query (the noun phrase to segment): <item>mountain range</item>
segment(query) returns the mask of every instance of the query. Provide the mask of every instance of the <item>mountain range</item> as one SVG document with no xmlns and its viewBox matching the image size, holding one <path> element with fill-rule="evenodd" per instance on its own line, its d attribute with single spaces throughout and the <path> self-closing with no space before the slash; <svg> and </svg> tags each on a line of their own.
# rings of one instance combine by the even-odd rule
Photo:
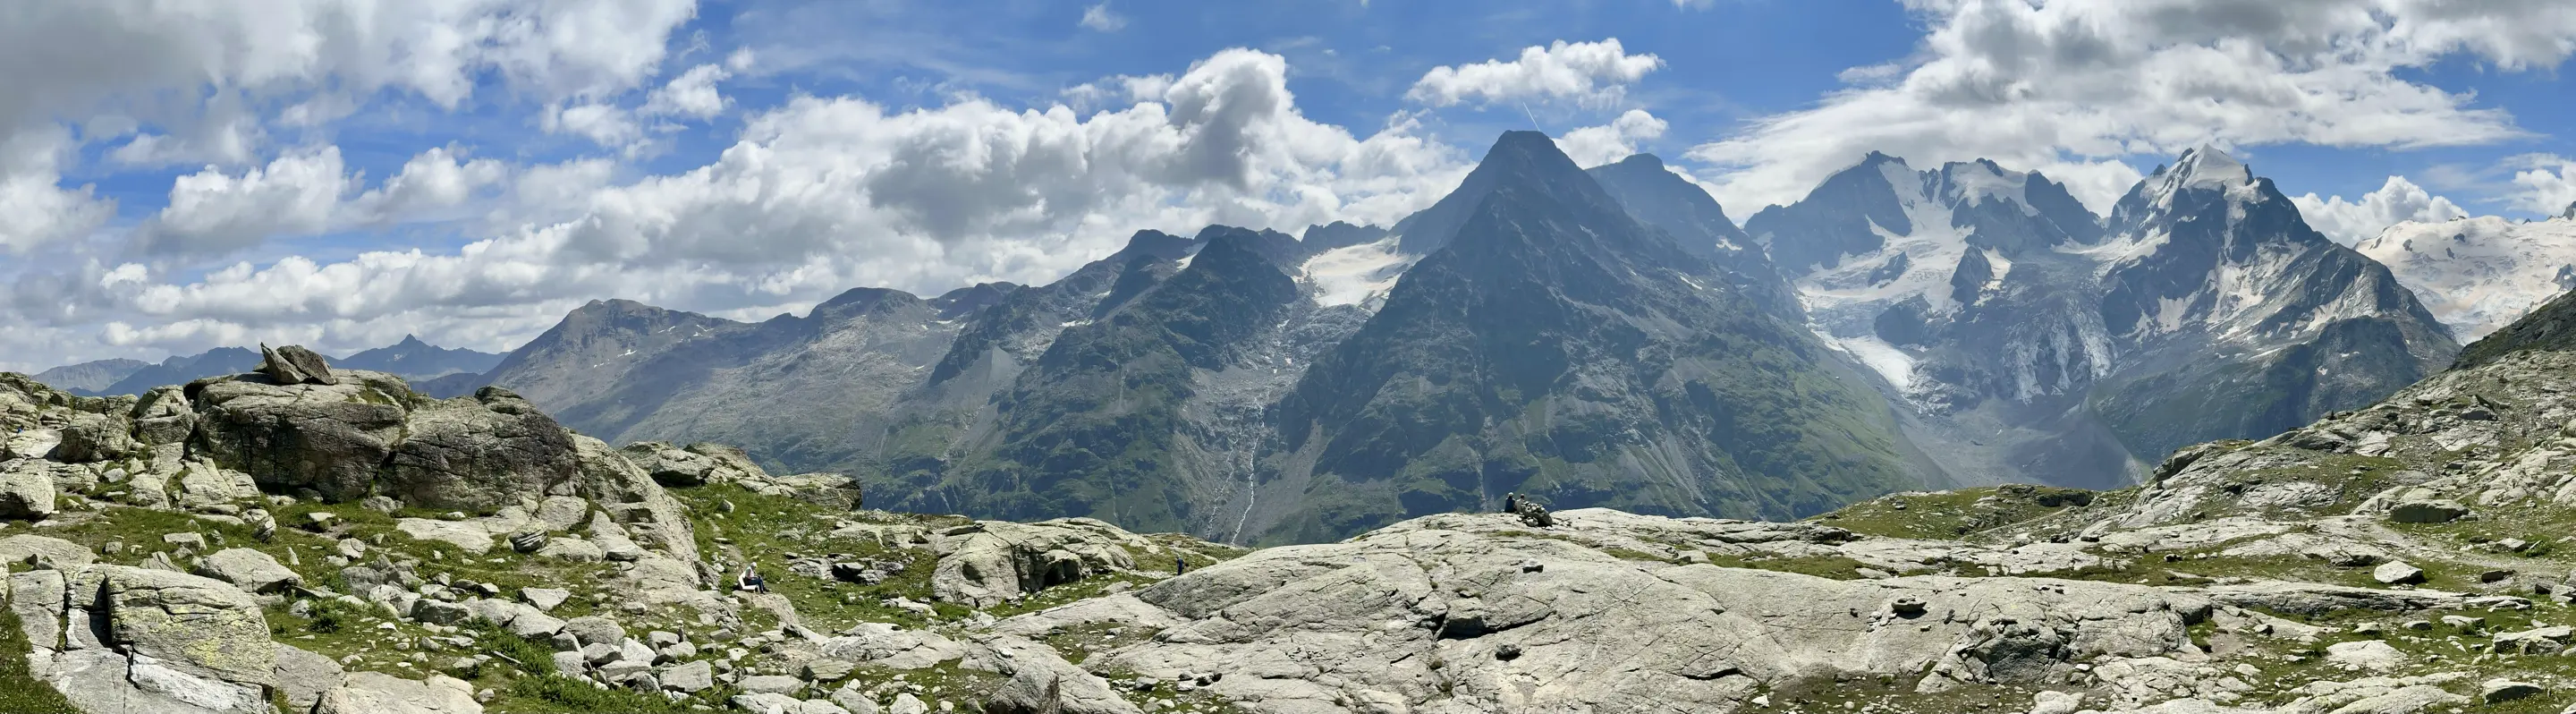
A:
<svg viewBox="0 0 2576 714">
<path fill-rule="evenodd" d="M 1189 235 L 1139 230 L 1122 249 L 1044 285 L 982 284 L 928 297 L 874 287 L 850 290 L 800 314 L 747 323 L 620 300 L 594 301 L 509 355 L 357 356 L 338 363 L 404 375 L 432 397 L 506 386 L 578 430 L 615 442 L 730 442 L 773 470 L 845 472 L 866 481 L 874 507 L 1016 519 L 1080 516 L 1237 543 L 1329 541 L 1423 514 L 1491 508 L 1512 492 L 1565 508 L 1599 506 L 1655 515 L 1795 519 L 1891 491 L 2011 482 L 2109 488 L 2135 482 L 2168 452 L 2193 442 L 2266 436 L 2377 400 L 2451 363 L 2464 337 L 2523 309 L 2492 300 L 2462 309 L 2442 276 L 2485 276 L 2491 292 L 2535 305 L 2561 285 L 2529 278 L 2556 254 L 2526 246 L 2510 269 L 2464 269 L 2468 251 L 2390 235 L 2347 249 L 2314 232 L 2270 181 L 2216 148 L 2194 149 L 2137 183 L 2103 217 L 2048 177 L 1980 160 L 1922 169 L 1873 153 L 1794 203 L 1762 209 L 1739 226 L 1705 189 L 1646 154 L 1584 170 L 1541 133 L 1507 132 L 1451 194 L 1389 228 L 1332 223 L 1289 234 L 1216 225 Z M 188 364 L 135 368 L 102 392 L 129 381 L 184 382 Z M 94 363 L 47 372 L 79 387 L 131 366 Z M 2498 246 L 2576 219 L 2499 228 Z M 396 353 L 430 355 L 408 338 Z"/>
<path fill-rule="evenodd" d="M 136 395 L 160 386 L 187 383 L 201 378 L 247 372 L 260 363 L 260 353 L 244 347 L 223 347 L 192 355 L 173 356 L 157 364 L 128 359 L 109 359 L 56 367 L 33 375 L 38 381 L 83 396 Z M 428 382 L 451 375 L 476 375 L 492 369 L 502 361 L 503 355 L 432 346 L 408 334 L 396 344 L 362 351 L 330 362 L 348 367 L 392 374 L 417 382 Z"/>
<path fill-rule="evenodd" d="M 1900 159 L 1877 153 L 1829 178 L 1803 200 L 1754 214 L 1745 227 L 1792 281 L 1818 334 L 1880 375 L 1885 393 L 1908 415 L 1907 432 L 1951 473 L 1968 482 L 2038 482 L 2106 489 L 2130 481 L 2148 463 L 2187 443 L 2271 434 L 2383 396 L 2446 365 L 2459 346 L 2387 269 L 2309 229 L 2285 195 L 2223 152 L 2203 146 L 2138 182 L 2105 217 L 2096 217 L 2054 180 L 1979 160 L 1919 172 Z"/>
</svg>

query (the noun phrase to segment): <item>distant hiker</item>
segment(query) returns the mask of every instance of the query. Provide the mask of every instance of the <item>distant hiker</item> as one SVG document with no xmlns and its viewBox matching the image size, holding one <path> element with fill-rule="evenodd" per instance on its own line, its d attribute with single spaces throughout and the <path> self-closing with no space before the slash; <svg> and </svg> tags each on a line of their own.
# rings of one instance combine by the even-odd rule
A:
<svg viewBox="0 0 2576 714">
<path fill-rule="evenodd" d="M 738 589 L 766 593 L 768 592 L 763 578 L 754 568 L 747 566 L 738 579 Z"/>
<path fill-rule="evenodd" d="M 1518 514 L 1521 509 L 1521 501 L 1519 497 L 1516 493 L 1508 493 L 1503 501 L 1503 505 L 1502 512 L 1508 514 Z"/>
<path fill-rule="evenodd" d="M 1175 560 L 1175 575 L 1186 574 L 1187 564 L 1185 558 L 1176 555 Z"/>
</svg>

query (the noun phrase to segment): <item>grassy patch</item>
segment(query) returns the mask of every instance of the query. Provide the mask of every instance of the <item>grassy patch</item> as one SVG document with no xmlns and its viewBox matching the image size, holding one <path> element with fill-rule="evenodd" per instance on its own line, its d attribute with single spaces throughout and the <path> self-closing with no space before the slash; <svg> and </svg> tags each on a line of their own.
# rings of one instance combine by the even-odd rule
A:
<svg viewBox="0 0 2576 714">
<path fill-rule="evenodd" d="M 1750 557 L 1726 555 L 1712 557 L 1710 563 L 1721 567 L 1764 570 L 1795 573 L 1839 580 L 1860 579 L 1859 568 L 1870 567 L 1856 560 L 1838 555 L 1785 557 Z"/>
<path fill-rule="evenodd" d="M 600 688 L 589 681 L 556 675 L 518 677 L 505 689 L 496 689 L 497 699 L 485 708 L 492 714 L 587 714 L 601 712 L 616 712 L 632 714 L 679 714 L 693 711 L 691 701 L 674 702 L 658 694 L 615 688 Z"/>
<path fill-rule="evenodd" d="M 1842 528 L 1862 535 L 1912 539 L 1962 539 L 1972 535 L 2045 517 L 2093 502 L 2096 493 L 2087 490 L 2021 485 L 1921 493 L 1895 494 L 1859 503 L 1810 519 L 1814 522 Z"/>
</svg>

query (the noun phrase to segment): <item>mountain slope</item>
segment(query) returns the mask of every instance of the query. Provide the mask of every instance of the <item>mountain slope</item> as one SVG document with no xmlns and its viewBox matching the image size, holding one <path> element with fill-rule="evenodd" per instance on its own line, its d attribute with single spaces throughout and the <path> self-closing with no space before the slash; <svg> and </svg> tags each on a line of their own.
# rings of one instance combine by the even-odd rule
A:
<svg viewBox="0 0 2576 714">
<path fill-rule="evenodd" d="M 1468 181 L 1480 200 L 1445 247 L 1405 273 L 1384 305 L 1356 335 L 1322 356 L 1278 407 L 1281 445 L 1265 465 L 1278 475 L 1264 486 L 1250 531 L 1277 540 L 1322 540 L 1419 514 L 1490 507 L 1507 491 L 1531 492 L 1562 506 L 1604 505 L 1658 514 L 1809 514 L 1855 498 L 1915 484 L 1883 409 L 1866 393 L 1818 365 L 1830 361 L 1811 336 L 1772 318 L 1729 285 L 1722 271 L 1663 232 L 1639 223 L 1539 133 L 1506 133 Z"/>
<path fill-rule="evenodd" d="M 1303 296 L 1283 269 L 1277 236 L 1240 229 L 1210 229 L 1199 236 L 1202 246 L 1183 269 L 1100 320 L 1069 327 L 994 401 L 996 426 L 973 437 L 940 483 L 927 485 L 901 503 L 988 513 L 1039 515 L 1088 515 L 1152 530 L 1178 530 L 1203 524 L 1202 508 L 1223 502 L 1190 461 L 1204 432 L 1193 428 L 1188 407 L 1208 384 L 1200 375 L 1223 371 L 1257 357 L 1252 342 L 1280 327 Z"/>
<path fill-rule="evenodd" d="M 1806 320 L 1795 293 L 1749 235 L 1728 218 L 1722 208 L 1706 190 L 1667 169 L 1657 156 L 1639 153 L 1621 161 L 1585 170 L 1612 197 L 1637 220 L 1670 233 L 1686 251 L 1712 262 L 1727 274 L 1728 283 L 1773 315 L 1795 323 Z"/>
<path fill-rule="evenodd" d="M 1755 241 L 1768 246 L 1798 291 L 1817 333 L 1885 377 L 1888 396 L 1903 406 L 1908 434 L 1951 473 L 1982 482 L 2030 482 L 2092 487 L 2123 485 L 2164 452 L 2194 441 L 2265 436 L 2381 397 L 2439 367 L 2455 348 L 2438 324 L 2378 264 L 2317 236 L 2275 190 L 2221 152 L 2202 148 L 2138 184 L 2107 221 L 2098 221 L 2053 180 L 1979 160 L 1916 172 L 1901 159 L 1875 154 L 1830 178 L 1800 203 L 1766 209 L 1746 224 Z"/>
<path fill-rule="evenodd" d="M 2459 350 L 2447 331 L 2385 267 L 2324 237 L 2303 223 L 2294 205 L 2271 184 L 2223 153 L 2204 147 L 2146 178 L 2118 203 L 2108 223 L 2107 253 L 2116 255 L 2103 278 L 2102 318 L 2128 363 L 2094 403 L 2135 453 L 2163 453 L 2190 443 L 2279 433 L 2338 411 L 2366 405 L 2445 367 Z"/>
<path fill-rule="evenodd" d="M 77 394 L 93 395 L 152 364 L 133 359 L 113 358 L 51 368 L 31 376 L 42 383 Z"/>
<path fill-rule="evenodd" d="M 136 370 L 103 389 L 95 391 L 99 395 L 116 395 L 139 394 L 159 386 L 188 383 L 200 378 L 245 372 L 260 363 L 258 352 L 238 347 L 222 347 L 192 356 L 173 356 L 160 363 Z"/>
<path fill-rule="evenodd" d="M 2475 340 L 2509 324 L 2552 297 L 2576 287 L 2576 215 L 2542 221 L 2518 222 L 2496 217 L 2480 217 L 2433 223 L 2405 222 L 2390 226 L 2377 236 L 2360 243 L 2353 248 L 2388 267 L 2461 340 Z"/>
</svg>

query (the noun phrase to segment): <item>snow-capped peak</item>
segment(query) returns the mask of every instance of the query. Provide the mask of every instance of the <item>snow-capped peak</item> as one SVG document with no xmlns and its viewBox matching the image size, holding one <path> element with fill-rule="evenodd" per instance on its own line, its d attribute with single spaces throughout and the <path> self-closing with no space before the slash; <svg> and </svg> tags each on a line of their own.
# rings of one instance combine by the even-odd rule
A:
<svg viewBox="0 0 2576 714">
<path fill-rule="evenodd" d="M 2576 220 L 2576 202 L 2572 202 L 2565 211 L 2561 214 L 2560 218 L 2571 220 Z"/>
<path fill-rule="evenodd" d="M 2169 185 L 2176 188 L 2225 189 L 2252 183 L 2252 176 L 2248 167 L 2216 147 L 2205 144 L 2183 154 L 2168 176 Z"/>
</svg>

